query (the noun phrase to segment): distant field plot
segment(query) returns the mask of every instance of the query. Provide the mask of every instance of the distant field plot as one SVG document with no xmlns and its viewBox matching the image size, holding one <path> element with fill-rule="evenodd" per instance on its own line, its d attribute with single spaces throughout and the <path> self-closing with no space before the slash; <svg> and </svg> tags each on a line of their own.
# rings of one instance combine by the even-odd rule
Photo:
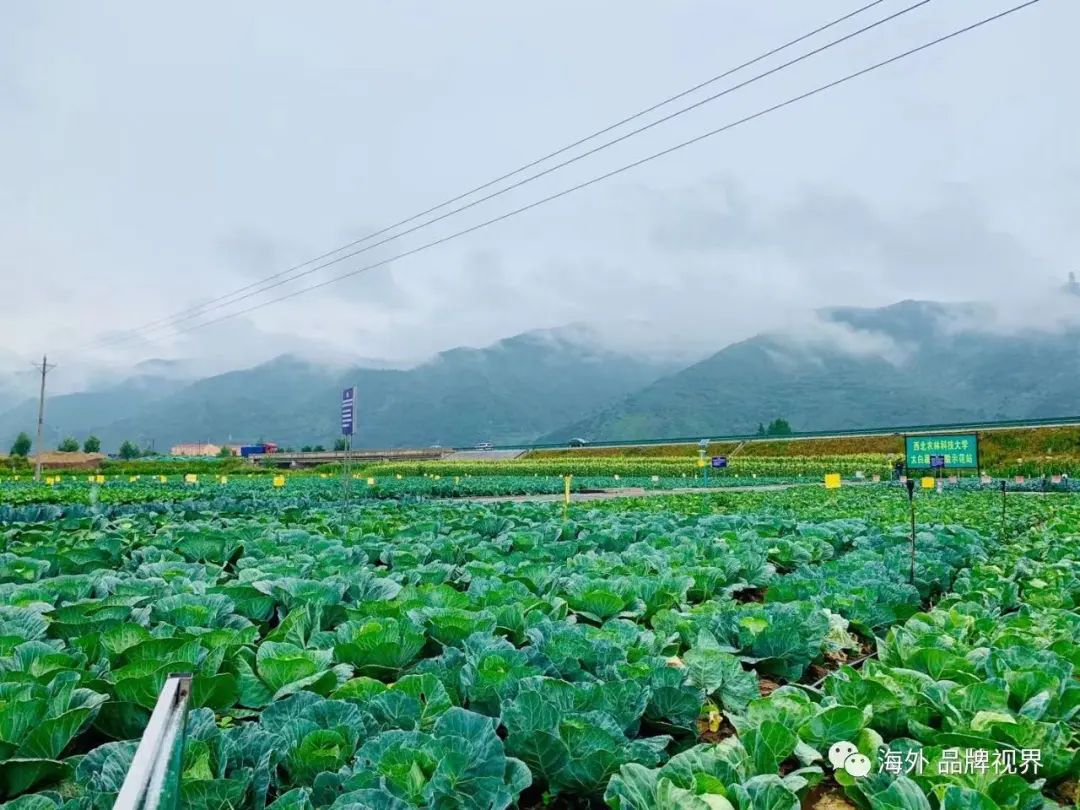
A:
<svg viewBox="0 0 1080 810">
<path fill-rule="evenodd" d="M 1006 429 L 978 431 L 980 462 L 983 470 L 991 474 L 1007 476 L 1023 475 L 1030 476 L 1062 474 L 1080 475 L 1080 427 L 1062 426 Z M 734 443 L 722 442 L 710 444 L 708 455 L 728 455 L 734 458 L 766 457 L 833 458 L 876 455 L 894 458 L 904 457 L 904 441 L 901 435 L 861 436 L 861 437 L 769 439 Z M 529 460 L 550 460 L 573 458 L 697 458 L 699 451 L 698 444 L 653 444 L 624 447 L 590 447 L 535 450 L 526 455 Z"/>
<path fill-rule="evenodd" d="M 678 478 L 704 475 L 696 457 L 667 457 L 571 456 L 564 457 L 527 458 L 509 461 L 382 463 L 365 466 L 364 470 L 370 474 L 410 475 L 437 474 L 445 476 L 521 475 L 558 476 L 564 475 L 587 476 L 667 477 Z M 868 478 L 873 474 L 888 474 L 891 457 L 878 454 L 857 455 L 808 457 L 730 457 L 726 468 L 709 472 L 713 478 L 762 476 L 767 477 L 820 477 L 827 473 L 837 472 L 847 475 L 862 471 Z"/>
<path fill-rule="evenodd" d="M 749 442 L 717 442 L 709 445 L 709 455 L 724 455 L 738 451 L 739 456 L 830 456 L 903 453 L 903 440 L 896 436 L 868 436 L 825 439 L 773 440 L 757 440 Z M 586 457 L 675 457 L 679 456 L 698 457 L 699 445 L 695 444 L 662 444 L 620 447 L 592 447 L 534 450 L 528 453 L 527 458 L 534 459 L 571 456 Z"/>
</svg>

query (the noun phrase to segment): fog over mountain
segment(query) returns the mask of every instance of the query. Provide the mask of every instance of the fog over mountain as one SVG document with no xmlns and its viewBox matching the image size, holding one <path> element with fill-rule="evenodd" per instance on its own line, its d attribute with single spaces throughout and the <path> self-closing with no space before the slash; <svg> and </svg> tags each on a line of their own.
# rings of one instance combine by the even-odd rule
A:
<svg viewBox="0 0 1080 810">
<path fill-rule="evenodd" d="M 98 435 L 107 449 L 115 449 L 125 438 L 166 450 L 172 443 L 203 441 L 252 441 L 262 438 L 284 444 L 332 444 L 337 432 L 337 404 L 341 389 L 355 384 L 359 391 L 359 445 L 377 447 L 471 444 L 478 441 L 525 442 L 583 416 L 676 368 L 668 362 L 610 351 L 589 340 L 581 329 L 522 334 L 480 349 L 461 348 L 443 352 L 409 369 L 321 364 L 286 354 L 251 368 L 189 380 L 151 373 L 132 375 L 111 386 L 95 385 L 92 390 L 50 397 L 47 404 L 48 440 L 53 447 L 62 435 Z M 37 400 L 27 399 L 0 414 L 0 442 L 8 443 L 21 430 L 30 431 L 36 417 Z"/>
<path fill-rule="evenodd" d="M 99 435 L 110 450 L 126 439 L 163 449 L 176 442 L 273 440 L 283 445 L 331 444 L 337 432 L 337 399 L 343 387 L 359 386 L 359 446 L 381 447 L 441 445 L 561 443 L 577 437 L 596 440 L 721 436 L 752 432 L 759 423 L 783 416 L 799 431 L 1072 415 L 1080 401 L 1080 296 L 1069 286 L 1016 301 L 1006 310 L 995 304 L 904 301 L 884 308 L 835 307 L 805 314 L 782 329 L 756 334 L 701 357 L 612 350 L 610 335 L 579 325 L 518 335 L 481 348 L 451 349 L 408 368 L 316 362 L 287 354 L 249 368 L 198 377 L 190 364 L 162 361 L 143 363 L 109 383 L 100 378 L 83 391 L 49 396 L 46 441 L 52 447 L 64 436 Z M 37 401 L 24 393 L 20 402 L 0 411 L 0 442 L 7 443 L 21 430 L 33 431 Z M 1024 312 L 1041 312 L 1037 323 L 1025 323 Z"/>
<path fill-rule="evenodd" d="M 488 346 L 513 335 L 583 322 L 601 330 L 623 352 L 690 352 L 700 358 L 753 335 L 783 328 L 802 312 L 843 303 L 875 309 L 902 300 L 1008 300 L 1030 287 L 1056 283 L 1075 266 L 1080 157 L 1072 142 L 1077 129 L 1072 34 L 1080 25 L 1080 5 L 1047 1 L 860 79 L 439 247 L 204 328 L 199 307 L 407 218 L 854 11 L 845 0 L 661 4 L 640 2 L 512 4 L 488 0 L 416 10 L 402 4 L 331 3 L 320 12 L 276 1 L 251 10 L 198 0 L 183 8 L 119 0 L 108 14 L 92 4 L 9 3 L 0 30 L 1 298 L 0 345 L 24 367 L 47 351 L 60 365 L 52 390 L 79 391 L 101 374 L 120 375 L 147 358 L 195 362 L 200 377 L 256 366 L 286 354 L 318 364 L 371 365 L 364 357 L 409 367 L 457 346 Z M 444 222 L 211 314 L 225 315 L 391 257 L 734 121 L 1013 5 L 991 0 L 982 3 L 932 3 Z M 877 4 L 834 28 L 610 133 L 611 138 L 894 13 Z M 1003 53 L 1038 54 L 1038 58 L 1002 59 Z"/>
<path fill-rule="evenodd" d="M 29 365 L 50 355 L 48 441 L 94 429 L 116 441 L 274 436 L 287 442 L 330 441 L 336 387 L 345 379 L 368 385 L 370 443 L 509 441 L 582 433 L 725 432 L 780 411 L 799 426 L 978 411 L 1058 410 L 1055 364 L 1067 365 L 1075 318 L 1066 296 L 1043 300 L 1076 266 L 1080 181 L 1074 65 L 1080 3 L 1041 2 L 839 85 L 839 79 L 1013 7 L 1012 0 L 922 4 L 898 16 L 892 4 L 783 0 L 768 4 L 621 2 L 517 4 L 488 0 L 426 7 L 332 1 L 320 11 L 271 0 L 259 9 L 195 0 L 183 7 L 118 0 L 105 12 L 94 4 L 8 3 L 0 30 L 0 300 L 0 440 L 34 425 L 37 382 Z M 941 331 L 908 335 L 889 320 L 892 305 L 911 300 L 951 308 Z M 952 370 L 966 397 L 921 387 L 936 353 L 968 366 Z M 994 389 L 1011 378 L 993 370 L 1019 362 L 1028 394 Z M 588 338 L 540 345 L 536 335 L 567 331 L 567 324 L 585 324 Z M 535 180 L 482 203 L 478 198 L 535 172 Z M 451 215 L 446 200 L 477 203 Z M 605 135 L 538 160 L 601 130 Z M 982 386 L 971 369 L 995 373 Z M 725 72 L 769 52 L 745 71 Z"/>
</svg>

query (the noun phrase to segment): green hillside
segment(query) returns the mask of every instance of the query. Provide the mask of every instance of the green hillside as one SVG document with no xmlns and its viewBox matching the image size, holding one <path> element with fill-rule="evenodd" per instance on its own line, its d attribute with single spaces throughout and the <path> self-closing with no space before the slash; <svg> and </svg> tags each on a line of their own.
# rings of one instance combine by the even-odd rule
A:
<svg viewBox="0 0 1080 810">
<path fill-rule="evenodd" d="M 334 369 L 286 356 L 250 369 L 231 372 L 183 384 L 145 378 L 95 392 L 50 397 L 46 419 L 50 426 L 61 425 L 65 435 L 83 436 L 92 433 L 100 437 L 106 450 L 115 450 L 124 439 L 165 448 L 178 442 L 272 440 L 283 446 L 332 442 L 338 432 L 338 401 L 342 387 L 358 386 L 358 444 L 369 447 L 457 445 L 486 441 L 509 443 L 529 441 L 651 382 L 669 367 L 639 358 L 594 349 L 555 333 L 528 333 L 480 349 L 462 348 L 445 352 L 412 369 Z M 0 417 L 0 442 L 5 450 L 19 430 L 33 431 L 36 402 L 26 402 Z"/>
<path fill-rule="evenodd" d="M 825 316 L 845 329 L 856 345 L 801 344 L 796 340 L 768 333 L 730 346 L 700 362 L 657 381 L 579 421 L 544 436 L 542 442 L 560 442 L 579 436 L 592 441 L 753 433 L 759 423 L 784 416 L 796 430 L 827 430 L 889 425 L 1032 418 L 1070 414 L 1080 408 L 1080 332 L 1001 334 L 954 330 L 978 315 L 977 309 L 907 301 L 881 309 L 836 309 Z M 884 339 L 894 348 L 891 360 L 856 344 L 863 334 L 871 347 Z"/>
</svg>

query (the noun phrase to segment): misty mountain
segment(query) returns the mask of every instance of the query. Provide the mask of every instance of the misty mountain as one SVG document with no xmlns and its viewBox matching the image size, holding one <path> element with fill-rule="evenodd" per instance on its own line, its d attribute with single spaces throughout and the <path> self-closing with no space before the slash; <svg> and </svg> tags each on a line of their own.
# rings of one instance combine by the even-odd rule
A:
<svg viewBox="0 0 1080 810">
<path fill-rule="evenodd" d="M 1080 331 L 1074 329 L 1056 333 L 1029 331 L 998 335 L 979 328 L 980 318 L 987 314 L 980 306 L 908 301 L 877 309 L 839 308 L 820 313 L 820 327 L 805 333 L 760 335 L 727 347 L 700 362 L 658 380 L 587 417 L 546 435 L 540 441 L 560 442 L 579 435 L 594 441 L 654 437 L 700 437 L 752 433 L 759 424 L 784 416 L 799 431 L 1070 415 L 1080 411 Z"/>
<path fill-rule="evenodd" d="M 136 375 L 111 386 L 101 386 L 88 391 L 51 396 L 46 399 L 46 419 L 45 444 L 54 448 L 63 437 L 74 435 L 82 439 L 91 434 L 102 436 L 97 431 L 100 425 L 148 410 L 157 401 L 182 388 L 186 382 L 164 377 Z M 36 429 L 38 398 L 23 396 L 17 404 L 0 413 L 0 452 L 5 452 L 16 435 L 22 430 L 34 437 Z"/>
<path fill-rule="evenodd" d="M 1069 415 L 1080 410 L 1080 330 L 991 332 L 994 311 L 979 305 L 907 301 L 884 308 L 836 308 L 820 312 L 814 321 L 732 344 L 697 363 L 675 365 L 598 348 L 599 342 L 577 328 L 523 334 L 486 347 L 451 349 L 411 368 L 326 365 L 287 355 L 258 366 L 193 380 L 170 361 L 152 361 L 110 385 L 99 380 L 91 391 L 49 397 L 46 414 L 48 447 L 65 435 L 97 434 L 112 451 L 126 438 L 162 449 L 179 442 L 250 442 L 263 438 L 283 445 L 330 444 L 338 434 L 338 402 L 342 387 L 358 386 L 358 445 L 367 447 L 563 442 L 579 436 L 590 440 L 714 436 L 747 433 L 777 417 L 784 417 L 799 431 Z M 23 393 L 19 403 L 0 414 L 0 452 L 21 429 L 33 433 L 37 402 Z M 1065 313 L 1080 309 L 1080 299 L 1068 293 Z"/>
<path fill-rule="evenodd" d="M 565 334 L 557 331 L 522 334 L 482 349 L 462 348 L 446 351 L 413 368 L 327 367 L 286 355 L 250 369 L 211 376 L 191 382 L 164 377 L 135 377 L 111 388 L 48 398 L 47 411 L 49 445 L 55 446 L 54 425 L 65 435 L 97 434 L 111 451 L 126 439 L 155 444 L 160 449 L 181 442 L 247 442 L 264 439 L 284 445 L 331 444 L 339 432 L 338 404 L 342 387 L 358 387 L 358 446 L 381 447 L 523 442 L 567 424 L 647 384 L 673 368 L 663 363 L 604 350 L 588 344 L 577 331 Z M 32 431 L 36 403 L 28 401 L 0 416 L 0 444 L 4 449 L 19 430 Z"/>
<path fill-rule="evenodd" d="M 0 413 L 4 412 L 13 407 L 18 403 L 25 398 L 24 392 L 17 388 L 0 381 Z"/>
<path fill-rule="evenodd" d="M 0 413 L 13 407 L 36 392 L 39 377 L 25 360 L 0 348 Z"/>
</svg>

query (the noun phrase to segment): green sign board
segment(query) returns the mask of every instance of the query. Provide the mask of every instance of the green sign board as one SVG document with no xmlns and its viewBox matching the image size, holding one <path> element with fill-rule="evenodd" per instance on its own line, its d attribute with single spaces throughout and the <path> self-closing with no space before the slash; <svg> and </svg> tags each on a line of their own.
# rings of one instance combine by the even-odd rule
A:
<svg viewBox="0 0 1080 810">
<path fill-rule="evenodd" d="M 942 456 L 944 469 L 978 469 L 977 434 L 956 435 L 908 436 L 906 440 L 906 465 L 910 468 L 929 468 L 933 467 L 931 456 Z"/>
</svg>

